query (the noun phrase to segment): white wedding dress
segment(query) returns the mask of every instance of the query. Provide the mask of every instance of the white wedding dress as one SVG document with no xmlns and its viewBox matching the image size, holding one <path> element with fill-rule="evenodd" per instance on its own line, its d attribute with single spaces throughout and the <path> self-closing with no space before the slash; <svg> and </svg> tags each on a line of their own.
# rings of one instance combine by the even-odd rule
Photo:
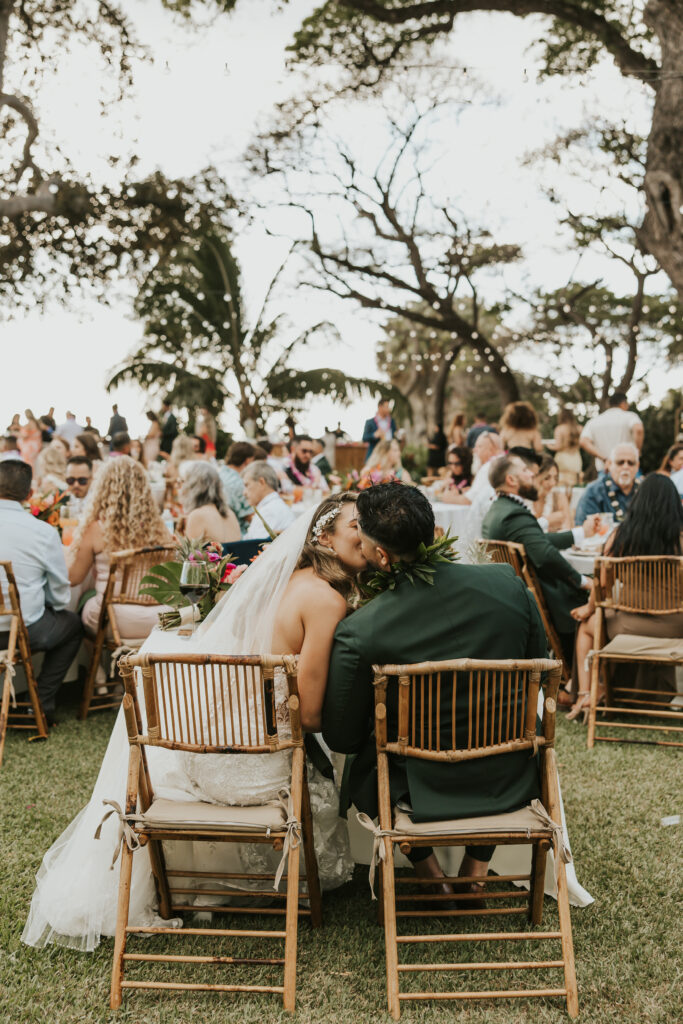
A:
<svg viewBox="0 0 683 1024">
<path fill-rule="evenodd" d="M 90 801 L 46 853 L 36 878 L 36 887 L 21 941 L 38 948 L 54 942 L 84 951 L 96 949 L 102 935 L 114 935 L 118 887 L 118 863 L 111 869 L 119 840 L 119 823 L 113 815 L 103 824 L 99 841 L 93 837 L 106 809 L 102 801 L 111 799 L 124 806 L 129 748 L 122 711 L 119 711 Z M 261 654 L 270 652 L 275 617 L 286 586 L 298 560 L 311 517 L 304 514 L 270 546 L 228 592 L 189 641 L 156 629 L 141 648 L 144 652 L 169 653 Z M 260 804 L 275 798 L 289 779 L 289 754 L 259 755 L 191 755 L 148 746 L 149 769 L 156 796 L 177 800 L 203 800 L 220 804 L 228 793 L 234 805 Z M 316 854 L 322 889 L 335 888 L 350 879 L 353 867 L 346 822 L 338 818 L 338 787 L 309 764 L 308 769 Z M 169 869 L 266 872 L 275 869 L 281 856 L 266 846 L 176 842 L 163 844 Z M 156 912 L 156 896 L 147 848 L 140 848 L 134 855 L 130 910 L 130 925 L 147 926 L 161 922 Z M 188 878 L 188 885 L 197 884 L 196 906 L 230 902 L 228 886 L 225 897 L 202 897 L 200 883 Z M 286 700 L 282 679 L 276 679 L 276 703 Z"/>
</svg>

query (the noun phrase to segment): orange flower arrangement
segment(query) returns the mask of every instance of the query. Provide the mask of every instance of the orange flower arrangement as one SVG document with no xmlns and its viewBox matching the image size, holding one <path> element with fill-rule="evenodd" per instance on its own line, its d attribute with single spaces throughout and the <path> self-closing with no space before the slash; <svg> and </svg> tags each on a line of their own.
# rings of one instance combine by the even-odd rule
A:
<svg viewBox="0 0 683 1024">
<path fill-rule="evenodd" d="M 33 516 L 43 521 L 56 528 L 61 536 L 60 515 L 60 511 L 69 497 L 69 493 L 65 491 L 63 492 L 55 492 L 43 495 L 32 496 L 26 507 Z"/>
</svg>

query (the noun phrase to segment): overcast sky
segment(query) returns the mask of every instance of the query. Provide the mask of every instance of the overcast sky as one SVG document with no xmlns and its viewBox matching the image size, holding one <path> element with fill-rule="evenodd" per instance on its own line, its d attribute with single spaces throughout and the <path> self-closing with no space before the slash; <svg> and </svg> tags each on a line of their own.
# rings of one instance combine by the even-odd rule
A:
<svg viewBox="0 0 683 1024">
<path fill-rule="evenodd" d="M 135 95 L 105 118 L 100 116 L 90 54 L 83 51 L 64 61 L 40 97 L 39 110 L 44 133 L 50 132 L 77 167 L 105 175 L 105 159 L 113 152 L 140 154 L 142 174 L 159 167 L 169 176 L 188 176 L 213 163 L 237 191 L 248 196 L 248 182 L 239 157 L 255 129 L 267 121 L 274 103 L 289 94 L 294 84 L 284 65 L 284 49 L 306 13 L 315 5 L 309 0 L 293 0 L 276 14 L 272 0 L 248 0 L 233 17 L 225 16 L 196 31 L 178 23 L 154 0 L 127 0 L 131 18 L 154 57 L 154 64 L 140 63 L 135 72 Z M 555 80 L 536 84 L 535 59 L 529 51 L 535 23 L 508 16 L 472 15 L 458 20 L 458 31 L 441 61 L 468 66 L 467 75 L 487 81 L 492 99 L 463 108 L 456 119 L 441 126 L 451 145 L 440 167 L 444 185 L 471 219 L 491 228 L 497 239 L 522 243 L 527 258 L 524 269 L 507 271 L 495 285 L 522 286 L 524 275 L 551 288 L 564 284 L 575 269 L 576 257 L 567 252 L 554 220 L 554 209 L 540 196 L 539 181 L 548 184 L 548 172 L 521 166 L 522 157 L 593 112 L 628 114 L 635 129 L 647 127 L 648 106 L 640 86 L 627 84 L 607 62 L 583 81 Z M 77 298 L 69 311 L 56 308 L 23 316 L 3 326 L 3 373 L 0 379 L 0 414 L 8 424 L 11 414 L 30 405 L 38 415 L 54 404 L 59 421 L 68 407 L 105 429 L 112 401 L 117 401 L 134 434 L 145 429 L 144 412 L 153 402 L 135 387 L 123 387 L 108 396 L 103 387 L 108 371 L 134 347 L 142 329 L 131 317 L 129 303 L 123 294 L 110 307 Z M 332 351 L 322 344 L 302 354 L 302 366 L 332 364 L 353 373 L 375 376 L 374 341 L 382 334 L 368 314 L 304 291 L 293 277 L 277 302 L 299 327 L 325 316 L 339 327 L 344 342 Z M 246 294 L 254 308 L 287 247 L 255 225 L 240 239 L 238 250 L 243 267 Z M 358 436 L 372 403 L 360 402 L 343 411 L 323 400 L 314 402 L 301 422 L 316 434 L 340 418 L 348 431 Z M 338 124 L 362 154 L 379 144 L 375 113 L 355 108 Z M 564 177 L 561 183 L 574 208 L 589 208 L 596 198 L 591 186 Z M 604 277 L 616 290 L 629 285 L 622 274 L 588 258 L 578 276 Z M 683 374 L 653 373 L 649 386 L 656 397 L 683 380 Z M 546 369 L 538 359 L 522 358 L 525 367 L 538 374 Z M 230 407 L 223 418 L 226 429 L 238 427 Z"/>
</svg>

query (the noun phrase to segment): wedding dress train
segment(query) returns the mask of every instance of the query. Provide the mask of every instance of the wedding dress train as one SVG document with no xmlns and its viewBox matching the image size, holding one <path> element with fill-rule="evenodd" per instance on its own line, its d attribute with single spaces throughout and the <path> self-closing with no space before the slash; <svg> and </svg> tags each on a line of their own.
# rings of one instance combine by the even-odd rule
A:
<svg viewBox="0 0 683 1024">
<path fill-rule="evenodd" d="M 36 887 L 21 941 L 38 948 L 53 942 L 84 951 L 96 949 L 102 935 L 114 935 L 118 887 L 118 861 L 111 867 L 119 845 L 119 823 L 114 815 L 103 823 L 99 840 L 93 837 L 106 809 L 102 801 L 111 799 L 124 806 L 129 747 L 122 710 L 119 711 L 90 801 L 45 854 L 36 878 Z M 254 654 L 269 653 L 276 612 L 306 536 L 310 516 L 302 516 L 263 553 L 215 608 L 191 641 L 179 639 L 176 634 L 153 631 L 141 650 L 148 653 L 177 653 Z M 274 799 L 289 779 L 289 753 L 269 755 L 190 755 L 155 747 L 147 747 L 149 768 L 156 797 L 184 801 L 199 799 L 222 804 L 227 793 L 231 804 L 255 804 Z M 338 787 L 309 764 L 308 776 L 314 827 L 314 841 L 322 889 L 331 889 L 348 881 L 353 869 L 346 822 L 338 818 Z M 263 845 L 173 842 L 163 844 L 169 869 L 271 873 L 281 856 Z M 130 925 L 149 926 L 161 922 L 156 911 L 156 895 L 147 848 L 141 848 L 134 855 L 130 910 Z M 202 896 L 201 882 L 188 877 L 187 884 L 198 886 L 194 903 L 199 906 L 230 901 L 226 886 L 226 898 Z M 276 677 L 276 706 L 282 683 Z"/>
</svg>

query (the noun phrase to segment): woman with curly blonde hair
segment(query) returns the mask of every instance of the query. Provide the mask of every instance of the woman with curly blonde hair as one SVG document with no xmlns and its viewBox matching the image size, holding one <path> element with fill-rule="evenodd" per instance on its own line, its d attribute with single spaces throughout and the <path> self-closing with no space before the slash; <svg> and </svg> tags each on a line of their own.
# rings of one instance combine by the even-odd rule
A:
<svg viewBox="0 0 683 1024">
<path fill-rule="evenodd" d="M 106 462 L 95 479 L 88 496 L 82 519 L 74 535 L 68 558 L 70 584 L 82 584 L 90 571 L 94 571 L 96 595 L 85 603 L 82 612 L 83 627 L 92 635 L 96 633 L 109 571 L 110 556 L 113 552 L 155 544 L 170 544 L 173 539 L 164 526 L 149 486 L 147 475 L 143 467 L 127 456 L 120 456 Z M 131 606 L 120 606 L 116 614 L 120 634 L 130 637 L 145 637 L 157 623 L 158 606 Z"/>
</svg>

